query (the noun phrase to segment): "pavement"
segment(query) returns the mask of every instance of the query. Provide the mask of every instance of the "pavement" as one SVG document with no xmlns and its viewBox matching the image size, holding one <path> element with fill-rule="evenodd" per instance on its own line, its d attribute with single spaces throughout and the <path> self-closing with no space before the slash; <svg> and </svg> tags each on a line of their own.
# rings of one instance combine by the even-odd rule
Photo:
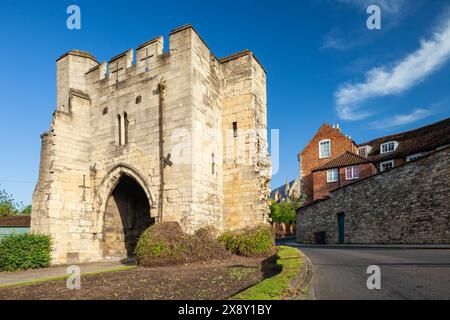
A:
<svg viewBox="0 0 450 320">
<path fill-rule="evenodd" d="M 18 284 L 26 282 L 30 282 L 37 281 L 59 277 L 69 276 L 71 274 L 67 272 L 67 265 L 60 265 L 47 268 L 14 272 L 0 272 L 0 287 Z M 99 262 L 82 264 L 77 264 L 80 268 L 81 274 L 101 272 L 104 271 L 108 271 L 122 268 L 130 264 L 126 262 L 123 263 L 119 261 L 103 261 Z"/>
<path fill-rule="evenodd" d="M 316 299 L 321 300 L 419 300 L 450 299 L 450 246 L 427 246 L 423 247 L 407 246 L 305 246 L 292 241 L 283 241 L 283 244 L 297 247 L 311 260 L 314 269 L 313 286 Z M 371 274 L 367 273 L 367 268 L 373 264 L 380 268 L 381 289 L 368 290 L 367 282 Z"/>
</svg>

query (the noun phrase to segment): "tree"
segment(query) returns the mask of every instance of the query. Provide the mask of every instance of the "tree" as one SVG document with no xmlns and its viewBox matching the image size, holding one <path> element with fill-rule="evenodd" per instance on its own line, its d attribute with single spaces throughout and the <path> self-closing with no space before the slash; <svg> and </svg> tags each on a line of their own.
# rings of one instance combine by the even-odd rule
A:
<svg viewBox="0 0 450 320">
<path fill-rule="evenodd" d="M 26 215 L 30 215 L 32 211 L 32 206 L 30 205 L 25 206 L 22 210 L 21 213 L 21 214 Z"/>
<path fill-rule="evenodd" d="M 296 221 L 296 211 L 303 203 L 302 198 L 294 199 L 288 198 L 281 202 L 276 202 L 275 200 L 271 200 L 270 211 L 269 217 L 271 218 L 272 222 L 291 224 L 294 224 Z"/>
<path fill-rule="evenodd" d="M 20 213 L 20 212 L 19 208 L 22 206 L 21 203 L 16 202 L 13 197 L 4 190 L 0 189 L 0 217 L 15 215 Z"/>
<path fill-rule="evenodd" d="M 291 223 L 292 220 L 295 215 L 295 211 L 291 203 L 287 201 L 285 201 L 278 203 L 276 202 L 271 205 L 270 210 L 270 214 L 269 216 L 273 222 L 282 223 Z"/>
</svg>

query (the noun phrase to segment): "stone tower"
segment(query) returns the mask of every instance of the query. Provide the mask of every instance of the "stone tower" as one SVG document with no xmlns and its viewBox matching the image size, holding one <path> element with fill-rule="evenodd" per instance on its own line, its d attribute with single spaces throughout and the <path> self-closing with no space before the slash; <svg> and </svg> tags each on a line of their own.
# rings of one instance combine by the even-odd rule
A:
<svg viewBox="0 0 450 320">
<path fill-rule="evenodd" d="M 191 25 L 176 28 L 169 34 L 169 52 L 164 52 L 163 36 L 156 38 L 116 56 L 107 63 L 99 63 L 95 57 L 87 52 L 72 50 L 57 59 L 57 105 L 49 130 L 42 135 L 41 159 L 39 177 L 33 196 L 31 231 L 53 235 L 53 263 L 76 263 L 121 258 L 131 255 L 140 233 L 151 224 L 163 221 L 178 221 L 185 231 L 191 233 L 209 224 L 220 230 L 232 230 L 267 222 L 270 173 L 270 164 L 267 153 L 266 79 L 264 70 L 251 51 L 244 51 L 221 59 L 217 59 Z"/>
</svg>

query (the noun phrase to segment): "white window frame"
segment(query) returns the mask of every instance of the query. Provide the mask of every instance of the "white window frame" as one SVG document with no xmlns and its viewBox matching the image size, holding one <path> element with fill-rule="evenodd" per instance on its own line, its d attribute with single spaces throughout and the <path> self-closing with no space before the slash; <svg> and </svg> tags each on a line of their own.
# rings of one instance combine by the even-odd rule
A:
<svg viewBox="0 0 450 320">
<path fill-rule="evenodd" d="M 358 150 L 358 155 L 360 155 L 361 156 L 359 152 L 360 152 L 361 149 L 364 149 L 365 151 L 365 157 L 368 157 L 370 152 L 371 152 L 372 148 L 371 146 L 367 145 L 365 146 L 359 147 Z"/>
<path fill-rule="evenodd" d="M 389 161 L 384 161 L 380 163 L 380 172 L 385 172 L 383 171 L 389 170 L 395 167 L 395 163 L 394 160 L 387 160 Z M 383 165 L 388 163 L 391 163 L 392 164 L 392 168 L 384 169 L 383 170 Z"/>
<path fill-rule="evenodd" d="M 358 155 L 361 156 L 363 156 L 360 154 L 360 150 L 364 150 L 364 156 L 362 157 L 367 157 L 367 147 L 365 146 L 363 147 L 359 147 L 358 150 Z"/>
<path fill-rule="evenodd" d="M 354 180 L 359 179 L 360 173 L 359 166 L 350 166 L 345 168 L 345 176 L 347 181 L 352 180 Z M 349 169 L 351 173 L 351 176 L 348 175 Z M 354 173 L 356 172 L 357 174 Z M 355 170 L 356 169 L 358 170 Z"/>
<path fill-rule="evenodd" d="M 338 168 L 335 168 L 327 170 L 327 183 L 339 182 L 339 170 Z M 332 172 L 336 172 L 336 175 L 333 180 L 333 176 Z"/>
<path fill-rule="evenodd" d="M 396 150 L 398 146 L 398 142 L 394 141 L 387 141 L 389 142 L 382 143 L 380 146 L 380 154 L 392 153 L 392 152 L 396 151 Z M 391 144 L 393 145 L 393 149 L 391 150 L 387 150 L 385 151 L 383 150 L 385 146 L 391 145 Z"/>
<path fill-rule="evenodd" d="M 325 139 L 320 141 L 319 142 L 319 159 L 330 158 L 331 156 L 331 140 L 329 139 Z M 322 153 L 322 149 L 321 147 L 322 143 L 327 143 L 328 141 L 329 149 L 329 154 L 326 156 L 325 157 Z"/>
</svg>

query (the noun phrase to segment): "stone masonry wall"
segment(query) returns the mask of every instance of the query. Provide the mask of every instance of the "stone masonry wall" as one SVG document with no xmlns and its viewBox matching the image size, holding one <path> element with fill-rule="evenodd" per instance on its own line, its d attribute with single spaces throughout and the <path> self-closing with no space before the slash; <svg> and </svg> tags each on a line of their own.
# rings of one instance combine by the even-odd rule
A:
<svg viewBox="0 0 450 320">
<path fill-rule="evenodd" d="M 345 243 L 362 244 L 421 244 L 450 243 L 450 147 L 431 154 L 426 157 L 371 177 L 331 192 L 330 198 L 313 203 L 298 210 L 297 215 L 297 241 L 304 243 L 313 243 L 315 232 L 326 232 L 326 243 L 333 244 L 338 242 L 338 214 L 345 213 Z"/>
<path fill-rule="evenodd" d="M 223 110 L 222 131 L 224 141 L 223 160 L 224 210 L 224 228 L 232 230 L 238 229 L 268 222 L 268 205 L 267 200 L 270 193 L 270 185 L 271 168 L 267 154 L 267 127 L 266 104 L 266 78 L 265 71 L 249 51 L 244 51 L 221 61 L 222 86 L 222 106 Z"/>
<path fill-rule="evenodd" d="M 54 240 L 53 264 L 97 261 L 105 258 L 105 242 L 108 237 L 105 221 L 108 200 L 122 178 L 129 177 L 136 181 L 148 198 L 150 215 L 157 221 L 178 221 L 185 232 L 192 233 L 204 226 L 211 225 L 220 231 L 227 229 L 237 229 L 265 222 L 267 217 L 270 170 L 267 153 L 265 73 L 250 50 L 224 59 L 217 59 L 191 25 L 176 28 L 170 33 L 168 50 L 164 53 L 164 39 L 160 36 L 113 57 L 107 62 L 100 63 L 89 53 L 77 50 L 70 51 L 57 59 L 57 105 L 49 131 L 43 134 L 39 179 L 33 195 L 31 231 L 51 234 Z M 238 121 L 244 137 L 244 128 L 256 133 L 244 141 L 246 162 L 240 162 L 233 158 L 228 162 L 224 155 L 231 146 L 225 147 L 224 128 L 231 128 L 233 121 Z M 163 112 L 163 155 L 159 149 L 159 108 L 162 100 Z M 164 167 L 164 183 L 161 187 L 160 158 L 170 155 L 171 164 Z M 125 123 L 125 113 L 127 120 L 127 143 L 118 143 L 125 140 L 124 130 L 119 130 L 118 122 Z M 162 217 L 158 214 L 162 202 Z M 164 84 L 164 91 L 160 91 L 160 84 Z"/>
</svg>

